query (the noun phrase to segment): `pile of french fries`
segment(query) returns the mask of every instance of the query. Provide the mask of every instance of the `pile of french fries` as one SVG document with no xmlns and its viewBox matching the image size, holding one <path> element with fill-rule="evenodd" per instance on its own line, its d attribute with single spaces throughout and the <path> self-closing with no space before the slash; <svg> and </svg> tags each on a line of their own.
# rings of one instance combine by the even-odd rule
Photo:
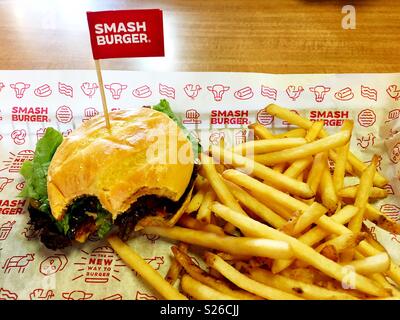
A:
<svg viewBox="0 0 400 320">
<path fill-rule="evenodd" d="M 384 216 L 372 203 L 387 196 L 384 187 L 388 182 L 377 170 L 377 156 L 373 157 L 368 166 L 349 151 L 353 125 L 353 121 L 345 121 L 339 132 L 328 136 L 322 122 L 313 122 L 277 105 L 271 104 L 264 109 L 270 114 L 298 127 L 283 134 L 275 135 L 258 123 L 250 125 L 256 139 L 227 149 L 222 142 L 201 155 L 201 169 L 190 201 L 174 226 L 151 216 L 140 223 L 144 232 L 175 240 L 170 268 L 165 278 L 146 263 L 128 246 L 115 236 L 109 238 L 110 244 L 125 262 L 137 272 L 166 299 L 323 299 L 400 299 L 400 269 L 385 250 L 372 236 L 362 222 L 367 219 L 380 227 L 396 234 L 400 233 L 400 225 Z M 193 253 L 204 258 L 203 263 L 207 268 L 197 265 L 192 258 Z M 358 181 L 356 185 L 347 186 L 349 176 Z"/>
</svg>

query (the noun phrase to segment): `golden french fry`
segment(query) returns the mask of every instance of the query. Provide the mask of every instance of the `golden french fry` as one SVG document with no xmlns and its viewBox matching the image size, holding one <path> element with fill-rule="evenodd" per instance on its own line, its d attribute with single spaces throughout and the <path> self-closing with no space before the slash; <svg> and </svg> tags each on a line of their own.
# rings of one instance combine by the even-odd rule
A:
<svg viewBox="0 0 400 320">
<path fill-rule="evenodd" d="M 206 191 L 206 187 L 201 187 L 195 194 L 192 198 L 188 205 L 186 209 L 186 213 L 191 213 L 197 211 L 200 207 L 205 195 Z"/>
<path fill-rule="evenodd" d="M 285 219 L 278 215 L 269 208 L 248 193 L 244 190 L 235 184 L 225 179 L 225 182 L 237 200 L 245 207 L 251 210 L 255 214 L 262 219 L 276 228 L 280 228 L 286 223 Z"/>
<path fill-rule="evenodd" d="M 386 272 L 389 269 L 390 265 L 390 259 L 387 253 L 379 253 L 379 254 L 372 256 L 359 260 L 355 260 L 351 262 L 347 263 L 347 265 L 349 265 L 355 268 L 355 271 L 361 274 L 366 274 Z"/>
<path fill-rule="evenodd" d="M 322 202 L 328 209 L 330 212 L 334 212 L 336 209 L 338 204 L 338 200 L 333 182 L 332 177 L 329 170 L 327 161 L 326 161 L 321 174 L 321 180 L 319 186 L 319 191 Z"/>
<path fill-rule="evenodd" d="M 247 214 L 244 211 L 240 206 L 224 183 L 221 177 L 217 172 L 214 165 L 213 159 L 203 154 L 201 154 L 202 167 L 204 168 L 204 172 L 208 180 L 220 201 L 229 207 L 245 215 Z"/>
<path fill-rule="evenodd" d="M 338 133 L 337 133 L 315 141 L 306 144 L 301 146 L 291 148 L 284 150 L 263 154 L 258 154 L 254 156 L 254 160 L 260 163 L 267 165 L 273 165 L 278 163 L 291 161 L 303 158 L 314 155 L 320 152 L 328 151 L 328 150 L 336 148 L 345 144 L 349 141 L 350 137 L 350 131 L 343 131 Z"/>
<path fill-rule="evenodd" d="M 224 293 L 218 291 L 194 279 L 188 275 L 183 275 L 181 282 L 181 286 L 183 291 L 190 296 L 198 300 L 236 300 L 237 298 Z"/>
<path fill-rule="evenodd" d="M 278 172 L 281 173 L 285 170 L 286 164 L 287 163 L 281 163 L 274 165 L 272 168 L 273 170 Z"/>
<path fill-rule="evenodd" d="M 258 268 L 248 268 L 249 276 L 254 280 L 272 287 L 286 291 L 286 292 L 295 294 L 306 299 L 319 300 L 353 300 L 358 299 L 351 295 L 337 291 L 324 288 L 280 275 L 275 275 L 268 271 L 264 269 Z"/>
<path fill-rule="evenodd" d="M 315 155 L 313 163 L 311 169 L 307 178 L 307 183 L 310 187 L 313 192 L 316 193 L 318 189 L 321 179 L 321 173 L 326 165 L 327 161 L 327 156 L 325 152 L 323 152 Z"/>
<path fill-rule="evenodd" d="M 305 129 L 300 128 L 296 128 L 283 133 L 274 135 L 274 136 L 275 139 L 286 138 L 305 137 L 306 133 L 307 133 Z"/>
<path fill-rule="evenodd" d="M 296 235 L 302 232 L 308 227 L 314 223 L 316 223 L 319 219 L 322 216 L 327 212 L 326 208 L 320 204 L 316 202 L 314 202 L 301 214 L 299 216 L 293 228 L 293 230 L 292 235 Z"/>
<path fill-rule="evenodd" d="M 268 113 L 276 117 L 298 126 L 308 130 L 312 126 L 313 122 L 300 116 L 294 112 L 284 108 L 278 106 L 274 104 L 269 104 L 265 109 Z M 348 162 L 346 165 L 346 170 L 350 173 L 356 173 L 359 177 L 367 166 L 367 165 L 360 160 L 353 154 L 350 151 L 348 154 Z M 383 187 L 388 182 L 386 178 L 376 171 L 374 178 L 374 185 L 379 187 Z M 329 155 L 330 158 L 335 161 L 337 156 L 333 150 L 330 150 Z M 321 130 L 320 137 L 323 138 L 327 136 L 327 132 L 325 130 Z"/>
<path fill-rule="evenodd" d="M 185 296 L 180 293 L 170 284 L 151 266 L 142 258 L 131 248 L 120 239 L 116 236 L 111 236 L 107 239 L 111 246 L 120 257 L 130 268 L 134 270 L 148 283 L 162 296 L 166 299 L 179 300 L 188 300 Z"/>
<path fill-rule="evenodd" d="M 208 274 L 199 267 L 194 264 L 192 259 L 186 254 L 176 247 L 174 245 L 171 249 L 176 259 L 189 275 L 196 280 L 210 287 L 223 293 L 241 300 L 258 300 L 263 298 L 261 298 L 245 291 L 231 289 L 226 283 L 219 279 L 217 279 Z"/>
<path fill-rule="evenodd" d="M 190 190 L 183 202 L 181 206 L 175 214 L 168 220 L 167 224 L 170 226 L 174 226 L 177 222 L 185 213 L 189 205 L 191 200 L 192 194 L 194 187 L 194 185 L 193 185 Z"/>
<path fill-rule="evenodd" d="M 349 186 L 338 190 L 338 196 L 342 197 L 343 198 L 350 198 L 352 199 L 356 197 L 357 191 L 359 187 L 359 185 L 352 185 L 354 186 Z M 370 199 L 376 199 L 383 198 L 387 197 L 387 193 L 386 189 L 379 188 L 377 187 L 373 187 L 370 194 Z"/>
<path fill-rule="evenodd" d="M 259 139 L 273 139 L 274 137 L 274 135 L 265 127 L 259 123 L 258 122 L 249 125 L 249 129 L 251 129 L 254 131 L 254 135 Z"/>
<path fill-rule="evenodd" d="M 373 186 L 373 180 L 375 172 L 376 172 L 377 156 L 374 156 L 370 165 L 363 173 L 360 179 L 360 184 L 356 196 L 354 204 L 359 210 L 357 214 L 349 223 L 349 229 L 355 232 L 360 232 L 361 230 L 362 223 L 364 216 L 365 209 Z"/>
<path fill-rule="evenodd" d="M 400 234 L 400 223 L 399 223 L 392 219 L 386 216 L 377 209 L 372 205 L 371 204 L 367 204 L 366 206 L 365 215 L 366 218 L 377 225 L 383 229 L 395 234 Z"/>
<path fill-rule="evenodd" d="M 158 235 L 164 237 L 203 247 L 214 249 L 233 254 L 251 255 L 256 256 L 274 258 L 290 258 L 292 255 L 292 251 L 289 245 L 282 241 L 276 241 L 265 239 L 261 239 L 244 237 L 222 236 L 207 232 L 179 227 L 168 228 L 156 226 L 146 226 L 143 230 L 145 233 Z"/>
<path fill-rule="evenodd" d="M 205 195 L 202 203 L 198 211 L 196 218 L 201 221 L 206 223 L 210 223 L 211 213 L 210 206 L 212 202 L 216 199 L 216 195 L 214 191 L 213 190 L 209 190 Z"/>
<path fill-rule="evenodd" d="M 284 175 L 289 177 L 294 178 L 298 177 L 301 173 L 303 173 L 305 169 L 309 167 L 313 161 L 313 157 L 311 155 L 310 157 L 299 159 L 295 161 L 285 170 Z"/>
<path fill-rule="evenodd" d="M 303 145 L 307 142 L 304 138 L 284 138 L 280 139 L 271 139 L 257 140 L 249 141 L 233 147 L 232 150 L 236 153 L 243 155 L 250 155 L 264 153 L 272 152 Z"/>
<path fill-rule="evenodd" d="M 216 225 L 212 224 L 204 223 L 194 218 L 187 216 L 182 216 L 178 222 L 179 225 L 184 227 L 213 233 L 224 236 L 225 234 L 222 228 Z"/>
<path fill-rule="evenodd" d="M 298 300 L 302 298 L 300 298 L 294 295 L 269 286 L 263 284 L 253 280 L 241 273 L 222 259 L 216 255 L 206 251 L 205 260 L 208 265 L 221 273 L 225 277 L 237 286 L 247 291 L 264 298 L 274 300 Z"/>
<path fill-rule="evenodd" d="M 314 195 L 309 187 L 306 183 L 297 181 L 297 180 L 286 176 L 270 168 L 264 166 L 248 158 L 226 150 L 221 149 L 217 147 L 212 147 L 212 155 L 218 159 L 235 167 L 245 171 L 257 177 L 262 179 L 267 183 L 276 188 L 283 191 L 290 192 L 291 194 L 306 198 L 310 198 Z"/>
<path fill-rule="evenodd" d="M 299 259 L 304 261 L 329 276 L 339 281 L 345 280 L 346 275 L 340 265 L 332 261 L 321 255 L 314 250 L 297 239 L 287 235 L 266 225 L 254 220 L 250 217 L 241 215 L 233 210 L 219 203 L 214 203 L 211 210 L 225 220 L 242 229 L 247 231 L 247 233 L 257 237 L 286 241 L 291 247 L 295 256 Z M 371 295 L 384 297 L 389 294 L 375 282 L 359 274 L 355 273 L 354 276 L 356 288 L 361 291 Z"/>
<path fill-rule="evenodd" d="M 324 121 L 315 121 L 309 129 L 305 137 L 305 140 L 306 138 L 307 142 L 311 142 L 315 140 L 316 140 L 319 135 L 321 130 L 322 130 L 324 125 Z"/>
<path fill-rule="evenodd" d="M 315 250 L 330 259 L 335 261 L 339 261 L 339 255 L 344 251 L 348 249 L 352 249 L 356 247 L 365 237 L 365 233 L 346 233 L 325 242 L 318 246 Z"/>
<path fill-rule="evenodd" d="M 172 285 L 174 285 L 179 276 L 180 273 L 182 269 L 182 266 L 178 263 L 176 259 L 173 258 L 171 261 L 169 269 L 165 277 L 165 280 Z"/>
</svg>

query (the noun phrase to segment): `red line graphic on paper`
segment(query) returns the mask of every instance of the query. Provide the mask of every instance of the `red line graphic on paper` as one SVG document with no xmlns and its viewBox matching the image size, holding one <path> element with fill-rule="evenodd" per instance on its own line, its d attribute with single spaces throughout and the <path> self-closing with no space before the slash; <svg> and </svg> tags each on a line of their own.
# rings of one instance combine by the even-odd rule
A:
<svg viewBox="0 0 400 320">
<path fill-rule="evenodd" d="M 51 95 L 52 93 L 51 87 L 48 84 L 44 84 L 38 87 L 34 90 L 34 94 L 39 97 L 47 97 Z"/>
<path fill-rule="evenodd" d="M 16 222 L 17 221 L 8 221 L 0 225 L 0 241 L 6 240 L 10 233 L 12 229 Z"/>
<path fill-rule="evenodd" d="M 40 273 L 44 275 L 44 276 L 48 276 L 63 270 L 67 264 L 68 263 L 68 259 L 65 254 L 57 254 L 50 256 L 43 260 L 40 264 L 39 269 Z"/>
<path fill-rule="evenodd" d="M 190 109 L 185 112 L 185 118 L 182 122 L 185 124 L 200 124 L 201 122 L 200 118 L 200 114 L 197 110 L 193 109 Z"/>
<path fill-rule="evenodd" d="M 143 85 L 137 88 L 133 89 L 132 94 L 134 97 L 139 98 L 146 98 L 151 96 L 152 94 L 152 92 L 149 86 L 147 85 Z"/>
<path fill-rule="evenodd" d="M 0 93 L 5 86 L 3 82 L 0 82 Z"/>
<path fill-rule="evenodd" d="M 18 269 L 18 273 L 24 273 L 26 268 L 30 262 L 34 261 L 34 253 L 29 253 L 23 256 L 13 256 L 7 259 L 2 267 L 3 270 L 4 268 L 4 273 L 9 273 L 13 269 Z"/>
<path fill-rule="evenodd" d="M 390 194 L 394 195 L 394 191 L 392 185 L 388 184 L 386 184 L 383 188 L 385 189 L 388 195 Z"/>
<path fill-rule="evenodd" d="M 7 185 L 14 181 L 14 179 L 11 179 L 7 177 L 0 177 L 0 192 L 2 192 Z"/>
<path fill-rule="evenodd" d="M 28 160 L 32 160 L 34 155 L 34 151 L 32 150 L 22 150 L 16 154 L 9 152 L 10 155 L 8 160 L 3 160 L 3 164 L 6 166 L 4 168 L 0 169 L 0 172 L 6 170 L 10 173 L 19 173 L 19 172 L 24 161 Z"/>
<path fill-rule="evenodd" d="M 2 288 L 0 288 L 0 300 L 16 300 L 18 299 L 18 295 L 16 293 L 12 292 L 9 290 Z"/>
<path fill-rule="evenodd" d="M 59 93 L 70 97 L 72 98 L 73 96 L 73 87 L 69 85 L 59 82 L 58 83 L 58 89 Z"/>
<path fill-rule="evenodd" d="M 104 87 L 109 90 L 114 100 L 119 100 L 121 96 L 123 90 L 127 89 L 127 85 L 119 83 L 113 83 L 109 84 L 105 84 L 105 86 Z"/>
<path fill-rule="evenodd" d="M 25 186 L 25 181 L 21 181 L 23 182 L 18 183 L 15 187 L 17 191 L 22 191 Z"/>
<path fill-rule="evenodd" d="M 387 123 L 391 121 L 399 118 L 400 116 L 400 109 L 394 109 L 390 111 L 389 110 L 388 116 L 388 120 L 385 121 L 385 123 Z"/>
<path fill-rule="evenodd" d="M 207 86 L 207 88 L 213 95 L 214 100 L 217 101 L 221 101 L 225 92 L 229 90 L 230 88 L 231 87 L 220 84 L 216 84 L 212 86 Z"/>
<path fill-rule="evenodd" d="M 49 300 L 54 298 L 55 296 L 53 290 L 47 290 L 40 288 L 36 289 L 34 289 L 29 295 L 30 300 Z"/>
<path fill-rule="evenodd" d="M 363 149 L 365 149 L 369 147 L 369 146 L 373 146 L 375 142 L 376 137 L 375 136 L 373 133 L 368 133 L 368 135 L 366 136 L 362 136 L 359 138 L 357 138 L 357 146 L 358 146 Z"/>
<path fill-rule="evenodd" d="M 137 291 L 136 293 L 135 300 L 158 300 L 157 297 L 143 292 Z"/>
<path fill-rule="evenodd" d="M 36 136 L 38 141 L 39 140 L 44 136 L 46 129 L 47 128 L 40 128 L 36 131 Z"/>
<path fill-rule="evenodd" d="M 360 125 L 364 127 L 369 127 L 373 125 L 376 121 L 376 115 L 374 111 L 370 109 L 363 109 L 358 115 L 358 119 L 357 119 Z"/>
<path fill-rule="evenodd" d="M 73 113 L 70 107 L 64 105 L 59 107 L 56 112 L 56 118 L 58 122 L 63 123 L 68 123 L 72 121 L 73 117 Z"/>
<path fill-rule="evenodd" d="M 30 88 L 30 84 L 29 84 L 22 82 L 16 82 L 18 83 L 10 84 L 10 87 L 15 90 L 13 91 L 15 92 L 16 98 L 20 99 L 23 98 L 24 95 L 26 90 L 29 88 Z"/>
<path fill-rule="evenodd" d="M 91 107 L 87 108 L 85 108 L 84 111 L 84 119 L 83 117 L 82 122 L 84 122 L 95 116 L 99 114 L 99 113 L 95 108 Z"/>
<path fill-rule="evenodd" d="M 400 96 L 400 90 L 397 85 L 392 84 L 391 86 L 390 84 L 386 90 L 386 91 L 390 97 L 394 99 L 395 101 L 399 100 Z"/>
<path fill-rule="evenodd" d="M 31 225 L 28 226 L 30 227 L 25 227 L 23 231 L 22 230 L 21 235 L 23 235 L 29 240 L 34 239 L 38 237 L 40 233 L 40 230 L 35 230 L 35 228 Z"/>
<path fill-rule="evenodd" d="M 393 163 L 397 164 L 400 160 L 400 142 L 398 142 L 392 149 L 390 156 L 390 159 Z"/>
<path fill-rule="evenodd" d="M 251 87 L 247 86 L 245 87 L 240 89 L 235 92 L 234 95 L 235 98 L 241 100 L 246 100 L 251 99 L 254 95 L 253 91 L 252 91 Z"/>
<path fill-rule="evenodd" d="M 242 129 L 240 130 L 234 134 L 235 138 L 235 144 L 237 144 L 238 145 L 246 142 L 247 132 L 247 131 L 248 130 Z"/>
<path fill-rule="evenodd" d="M 165 96 L 166 96 L 170 98 L 175 99 L 175 90 L 174 88 L 160 83 L 159 86 L 159 94 Z"/>
<path fill-rule="evenodd" d="M 26 131 L 25 129 L 21 129 L 21 130 L 16 129 L 11 133 L 11 137 L 15 145 L 21 145 L 25 143 Z"/>
<path fill-rule="evenodd" d="M 326 87 L 322 85 L 316 85 L 318 86 L 311 87 L 309 88 L 310 92 L 314 93 L 314 97 L 316 102 L 323 102 L 324 99 L 326 94 L 327 93 L 329 92 L 331 88 L 330 87 Z"/>
<path fill-rule="evenodd" d="M 276 100 L 277 98 L 277 90 L 273 88 L 267 86 L 261 85 L 261 95 L 270 99 Z"/>
<path fill-rule="evenodd" d="M 221 139 L 225 137 L 225 136 L 224 132 L 220 131 L 215 131 L 210 134 L 209 139 L 210 143 L 214 145 L 218 145 Z"/>
<path fill-rule="evenodd" d="M 93 83 L 85 82 L 83 83 L 82 83 L 81 87 L 80 87 L 83 93 L 90 98 L 92 98 L 98 88 L 98 87 L 97 83 Z"/>
<path fill-rule="evenodd" d="M 257 121 L 261 124 L 265 126 L 270 125 L 274 120 L 274 116 L 270 115 L 268 112 L 263 109 L 257 113 Z"/>
<path fill-rule="evenodd" d="M 88 293 L 84 291 L 80 290 L 73 290 L 75 291 L 68 292 L 64 292 L 62 293 L 62 297 L 66 300 L 88 300 L 93 297 L 93 293 Z"/>
<path fill-rule="evenodd" d="M 361 85 L 361 96 L 365 98 L 367 98 L 371 100 L 377 101 L 377 90 L 366 86 Z"/>
<path fill-rule="evenodd" d="M 103 300 L 122 300 L 122 298 L 123 298 L 121 294 L 118 293 L 110 296 L 108 296 L 102 299 Z"/>
<path fill-rule="evenodd" d="M 145 258 L 144 260 L 156 270 L 160 270 L 159 269 L 162 264 L 164 264 L 164 256 L 155 256 L 151 258 Z"/>
<path fill-rule="evenodd" d="M 304 90 L 305 89 L 301 86 L 295 87 L 297 86 L 291 85 L 289 85 L 286 90 L 286 95 L 287 93 L 288 97 L 294 101 L 298 100 L 297 99 L 301 94 Z"/>
<path fill-rule="evenodd" d="M 348 101 L 354 98 L 354 94 L 350 87 L 346 87 L 338 91 L 334 94 L 334 96 L 337 100 L 344 101 Z"/>
<path fill-rule="evenodd" d="M 200 85 L 186 84 L 184 88 L 183 88 L 186 95 L 190 98 L 194 100 L 198 95 L 199 91 L 202 89 Z"/>
<path fill-rule="evenodd" d="M 381 206 L 380 211 L 390 218 L 396 221 L 400 221 L 400 207 L 394 204 L 385 204 Z"/>
</svg>

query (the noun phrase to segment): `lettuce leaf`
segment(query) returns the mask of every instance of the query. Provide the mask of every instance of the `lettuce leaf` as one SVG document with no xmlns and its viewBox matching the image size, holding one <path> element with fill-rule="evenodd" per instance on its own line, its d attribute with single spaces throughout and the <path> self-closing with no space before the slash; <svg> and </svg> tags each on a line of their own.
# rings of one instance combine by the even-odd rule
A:
<svg viewBox="0 0 400 320">
<path fill-rule="evenodd" d="M 31 198 L 39 201 L 41 205 L 39 210 L 50 214 L 50 209 L 48 201 L 47 188 L 47 173 L 50 162 L 56 150 L 63 140 L 62 134 L 53 128 L 47 128 L 45 134 L 37 143 L 35 153 L 32 161 L 25 161 L 22 166 L 20 172 L 25 179 L 25 186 L 19 195 L 20 197 Z"/>
<path fill-rule="evenodd" d="M 171 119 L 175 122 L 177 123 L 178 127 L 180 127 L 186 135 L 189 140 L 192 144 L 192 148 L 196 157 L 198 156 L 198 155 L 201 151 L 202 150 L 198 140 L 192 135 L 182 123 L 181 118 L 176 115 L 172 110 L 169 103 L 166 99 L 161 99 L 159 104 L 153 106 L 152 108 L 157 111 L 161 112 L 165 114 Z"/>
</svg>

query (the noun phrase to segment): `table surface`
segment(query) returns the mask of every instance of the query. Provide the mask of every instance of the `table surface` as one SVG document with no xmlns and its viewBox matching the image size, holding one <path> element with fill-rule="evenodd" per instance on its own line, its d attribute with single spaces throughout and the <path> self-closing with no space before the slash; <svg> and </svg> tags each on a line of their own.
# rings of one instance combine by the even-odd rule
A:
<svg viewBox="0 0 400 320">
<path fill-rule="evenodd" d="M 242 0 L 215 1 L 175 0 L 166 1 L 70 0 L 1 0 L 0 5 L 0 69 L 94 69 L 90 46 L 85 11 L 92 10 L 147 8 L 161 8 L 164 12 L 164 23 L 166 56 L 162 58 L 116 59 L 102 61 L 102 68 L 107 69 L 157 71 L 231 71 L 281 73 L 335 73 L 370 72 L 400 72 L 399 50 L 400 0 L 372 0 L 352 1 L 356 11 L 356 30 L 346 30 L 342 28 L 342 7 L 350 1 L 308 0 Z"/>
</svg>

